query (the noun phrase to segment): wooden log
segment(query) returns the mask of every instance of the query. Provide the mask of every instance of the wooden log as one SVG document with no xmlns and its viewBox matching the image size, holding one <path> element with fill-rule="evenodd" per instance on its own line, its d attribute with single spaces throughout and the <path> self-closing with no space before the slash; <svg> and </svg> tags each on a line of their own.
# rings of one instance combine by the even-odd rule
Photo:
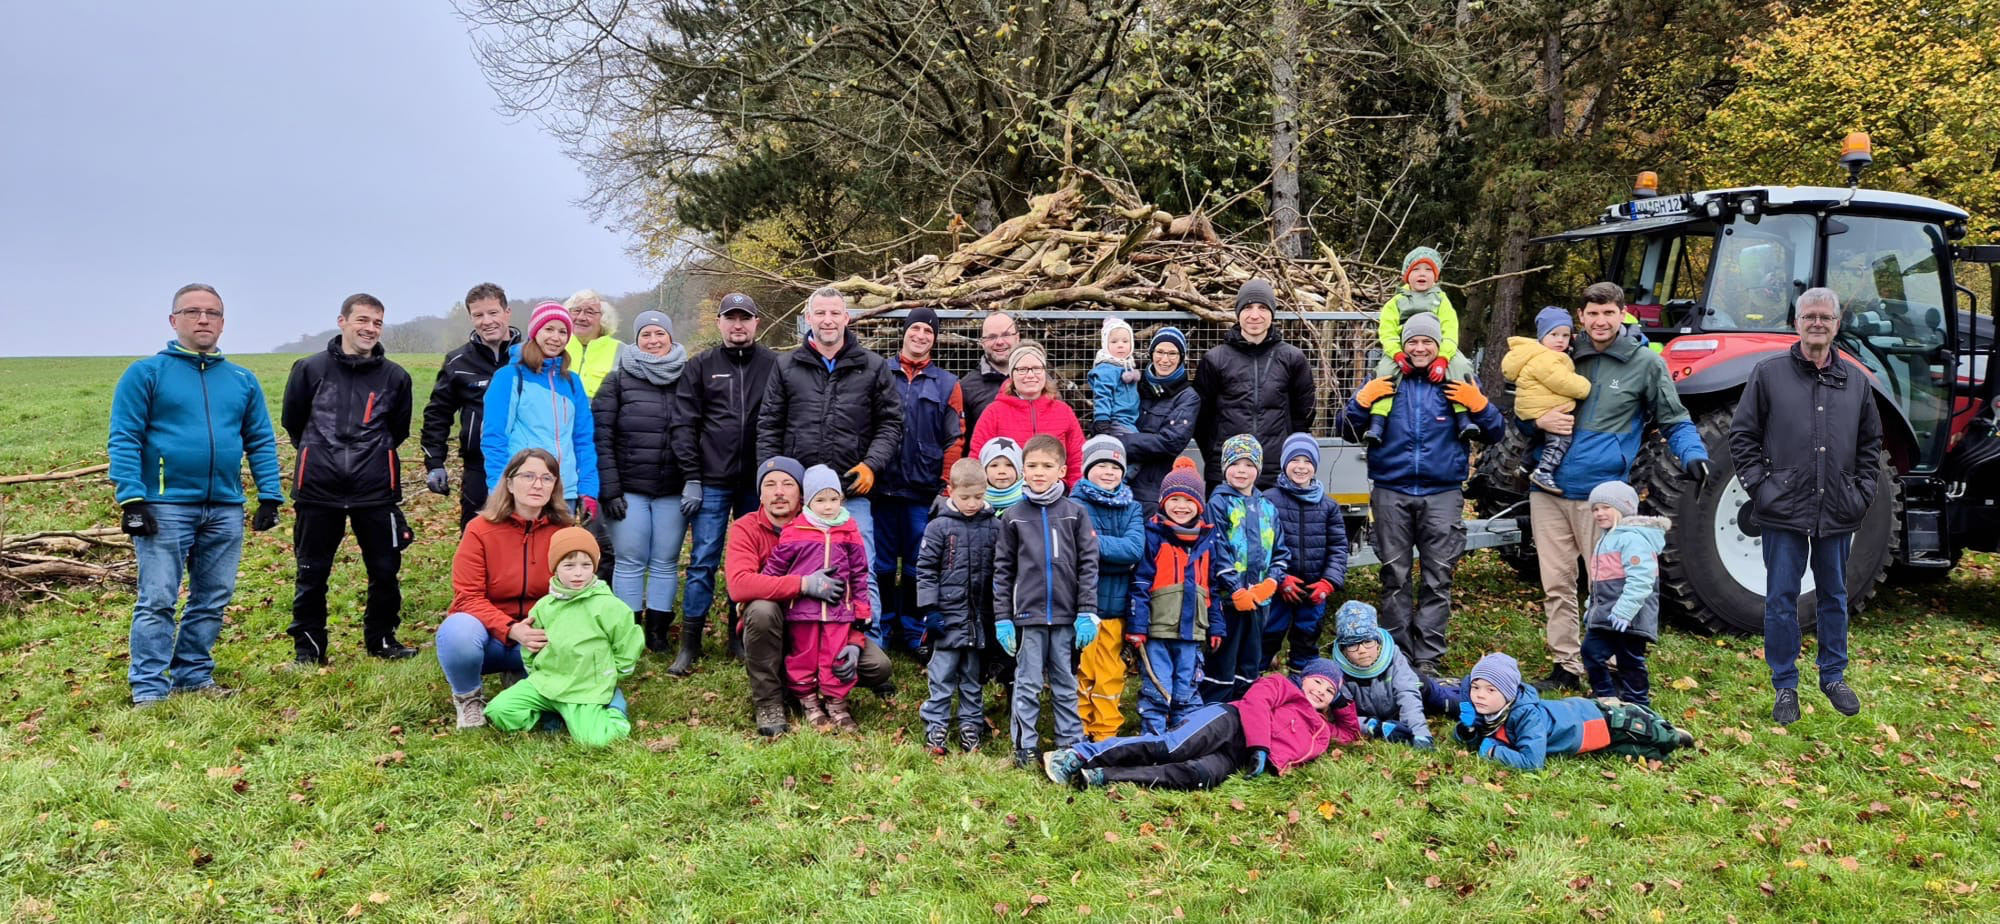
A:
<svg viewBox="0 0 2000 924">
<path fill-rule="evenodd" d="M 109 467 L 107 463 L 72 470 L 35 474 L 0 476 L 0 485 L 7 485 L 67 480 L 107 472 Z"/>
</svg>

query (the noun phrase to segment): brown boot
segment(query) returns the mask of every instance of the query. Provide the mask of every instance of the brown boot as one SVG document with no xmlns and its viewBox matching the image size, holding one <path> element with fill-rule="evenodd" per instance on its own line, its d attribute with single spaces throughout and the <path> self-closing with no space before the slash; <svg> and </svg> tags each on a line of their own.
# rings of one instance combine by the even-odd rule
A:
<svg viewBox="0 0 2000 924">
<path fill-rule="evenodd" d="M 819 694 L 815 692 L 800 693 L 798 698 L 803 714 L 803 721 L 812 724 L 816 730 L 825 731 L 832 727 L 832 721 Z"/>
<path fill-rule="evenodd" d="M 823 702 L 828 715 L 837 731 L 856 732 L 860 731 L 858 723 L 851 714 L 845 697 L 828 697 Z"/>
</svg>

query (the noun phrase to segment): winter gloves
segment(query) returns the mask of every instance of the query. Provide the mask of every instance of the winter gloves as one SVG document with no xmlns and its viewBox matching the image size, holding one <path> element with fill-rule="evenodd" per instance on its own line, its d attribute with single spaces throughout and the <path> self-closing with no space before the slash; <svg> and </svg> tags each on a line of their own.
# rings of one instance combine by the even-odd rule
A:
<svg viewBox="0 0 2000 924">
<path fill-rule="evenodd" d="M 1480 413 L 1487 409 L 1489 401 L 1480 389 L 1471 383 L 1455 382 L 1445 386 L 1446 396 L 1454 403 L 1473 413 Z"/>
<path fill-rule="evenodd" d="M 1267 748 L 1252 748 L 1249 768 L 1246 776 L 1253 779 L 1263 776 L 1269 768 L 1269 758 Z"/>
<path fill-rule="evenodd" d="M 449 476 L 447 470 L 441 467 L 429 470 L 426 476 L 426 486 L 430 493 L 441 495 L 449 495 Z"/>
<path fill-rule="evenodd" d="M 1134 633 L 1136 634 L 1126 634 L 1123 640 L 1144 658 L 1144 646 L 1149 636 Z"/>
<path fill-rule="evenodd" d="M 1321 579 L 1307 586 L 1307 598 L 1312 604 L 1317 605 L 1323 604 L 1339 589 L 1327 579 Z"/>
<path fill-rule="evenodd" d="M 861 651 L 860 646 L 856 644 L 850 643 L 839 649 L 835 656 L 832 667 L 832 671 L 835 677 L 843 683 L 854 680 L 858 674 L 858 663 Z"/>
<path fill-rule="evenodd" d="M 605 514 L 612 520 L 624 520 L 628 512 L 628 502 L 620 495 L 604 499 L 602 503 L 602 508 Z"/>
<path fill-rule="evenodd" d="M 147 502 L 141 501 L 134 501 L 124 505 L 120 527 L 125 534 L 133 536 L 152 536 L 158 533 L 158 525 Z"/>
<path fill-rule="evenodd" d="M 1256 584 L 1236 590 L 1231 595 L 1232 604 L 1238 611 L 1249 611 L 1269 601 L 1277 592 L 1277 581 L 1268 578 Z"/>
<path fill-rule="evenodd" d="M 1074 622 L 1073 627 L 1075 634 L 1075 646 L 1078 650 L 1082 650 L 1094 641 L 1099 630 L 1100 622 L 1099 618 L 1095 613 L 1083 612 L 1078 614 Z"/>
<path fill-rule="evenodd" d="M 690 480 L 685 482 L 683 491 L 679 504 L 684 520 L 691 520 L 699 511 L 703 503 L 704 491 L 702 482 L 698 480 Z"/>
<path fill-rule="evenodd" d="M 850 496 L 865 496 L 870 493 L 875 482 L 875 474 L 865 462 L 856 464 L 843 475 L 843 486 L 846 493 Z"/>
<path fill-rule="evenodd" d="M 1279 595 L 1287 602 L 1296 604 L 1302 602 L 1305 597 L 1307 585 L 1294 575 L 1287 575 L 1281 585 Z"/>
<path fill-rule="evenodd" d="M 1684 465 L 1684 471 L 1699 485 L 1705 485 L 1710 479 L 1713 469 L 1711 461 L 1705 457 L 1688 460 Z"/>
<path fill-rule="evenodd" d="M 1323 605 L 1338 588 L 1329 581 L 1322 579 L 1308 583 L 1295 576 L 1287 575 L 1278 593 L 1287 603 Z"/>
<path fill-rule="evenodd" d="M 279 517 L 280 501 L 273 499 L 260 499 L 257 510 L 252 520 L 251 526 L 254 531 L 261 532 L 268 531 L 277 525 Z"/>
<path fill-rule="evenodd" d="M 1421 750 L 1429 750 L 1434 746 L 1428 730 L 1420 727 L 1413 728 L 1394 721 L 1369 718 L 1362 721 L 1363 730 L 1370 735 L 1394 743 L 1406 744 Z"/>
<path fill-rule="evenodd" d="M 844 596 L 846 588 L 844 579 L 832 575 L 831 570 L 823 568 L 801 578 L 801 595 L 828 603 L 836 603 Z"/>
<path fill-rule="evenodd" d="M 588 521 L 596 520 L 601 514 L 600 506 L 596 498 L 588 496 L 579 497 L 579 507 L 583 514 L 583 520 Z"/>
<path fill-rule="evenodd" d="M 1390 397 L 1394 394 L 1396 386 L 1394 381 L 1387 377 L 1382 377 L 1371 380 L 1359 389 L 1355 395 L 1356 402 L 1365 408 L 1369 407 L 1383 399 Z"/>
<path fill-rule="evenodd" d="M 1010 619 L 1003 619 L 995 622 L 995 637 L 1003 651 L 1010 657 L 1015 656 L 1018 650 L 1018 639 L 1014 622 Z"/>
</svg>

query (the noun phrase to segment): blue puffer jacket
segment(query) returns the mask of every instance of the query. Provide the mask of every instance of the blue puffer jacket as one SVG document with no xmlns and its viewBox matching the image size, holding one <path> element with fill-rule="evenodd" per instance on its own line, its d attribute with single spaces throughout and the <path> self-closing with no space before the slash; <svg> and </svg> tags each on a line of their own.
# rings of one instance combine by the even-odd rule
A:
<svg viewBox="0 0 2000 924">
<path fill-rule="evenodd" d="M 1326 498 L 1322 488 L 1316 483 L 1311 490 L 1300 490 L 1288 477 L 1281 477 L 1277 485 L 1262 493 L 1276 509 L 1290 557 L 1287 573 L 1308 584 L 1324 579 L 1337 589 L 1344 587 L 1349 549 L 1344 521 L 1338 503 Z"/>
<path fill-rule="evenodd" d="M 1631 467 L 1639 452 L 1643 432 L 1649 419 L 1665 437 L 1673 453 L 1682 463 L 1710 458 L 1695 426 L 1680 399 L 1662 357 L 1629 338 L 1621 336 L 1600 352 L 1588 338 L 1582 338 L 1572 347 L 1576 371 L 1591 382 L 1591 394 L 1575 409 L 1576 427 L 1572 444 L 1556 472 L 1556 482 L 1567 498 L 1587 498 L 1595 486 L 1610 480 L 1630 480 Z M 1532 439 L 1540 433 L 1533 420 L 1516 423 Z M 1526 464 L 1532 467 L 1541 456 L 1537 445 Z"/>
<path fill-rule="evenodd" d="M 1149 378 L 1139 383 L 1140 407 L 1136 433 L 1116 434 L 1125 447 L 1130 466 L 1128 482 L 1136 499 L 1148 512 L 1156 508 L 1162 480 L 1171 470 L 1173 463 L 1190 445 L 1201 396 L 1192 389 L 1184 370 L 1168 382 L 1156 382 Z"/>
<path fill-rule="evenodd" d="M 1461 489 L 1468 474 L 1469 456 L 1466 446 L 1456 436 L 1450 404 L 1443 387 L 1420 377 L 1407 376 L 1400 379 L 1385 426 L 1383 443 L 1367 453 L 1368 472 L 1372 484 L 1407 495 L 1426 496 Z M 1483 410 L 1470 416 L 1487 443 L 1498 443 L 1505 435 L 1505 423 L 1498 409 L 1490 404 Z M 1350 397 L 1342 415 L 1342 429 L 1348 437 L 1358 441 L 1368 428 L 1370 411 Z"/>
<path fill-rule="evenodd" d="M 1079 481 L 1071 496 L 1087 511 L 1098 534 L 1099 570 L 1097 589 L 1097 614 L 1102 618 L 1124 618 L 1130 608 L 1130 587 L 1145 545 L 1145 525 L 1142 510 L 1127 487 L 1122 485 L 1114 492 L 1108 492 L 1087 480 Z"/>
<path fill-rule="evenodd" d="M 495 490 L 508 463 L 520 449 L 541 448 L 555 455 L 561 467 L 563 497 L 573 505 L 580 496 L 598 497 L 600 488 L 592 404 L 577 373 L 560 371 L 559 358 L 545 359 L 539 372 L 528 370 L 520 360 L 520 346 L 511 349 L 509 363 L 495 373 L 485 394 L 481 442 L 489 491 Z"/>
<path fill-rule="evenodd" d="M 216 353 L 197 354 L 172 341 L 161 352 L 133 363 L 120 377 L 112 402 L 108 440 L 109 476 L 115 485 L 117 502 L 244 504 L 241 468 L 247 454 L 260 500 L 283 501 L 276 437 L 262 387 L 252 372 Z"/>
<path fill-rule="evenodd" d="M 1543 701 L 1532 686 L 1524 684 L 1501 724 L 1486 737 L 1468 740 L 1462 725 L 1454 728 L 1454 736 L 1464 745 L 1476 748 L 1480 756 L 1517 769 L 1541 770 L 1548 754 L 1580 754 L 1599 750 L 1609 745 L 1609 727 L 1602 709 L 1592 699 L 1572 698 Z"/>
</svg>

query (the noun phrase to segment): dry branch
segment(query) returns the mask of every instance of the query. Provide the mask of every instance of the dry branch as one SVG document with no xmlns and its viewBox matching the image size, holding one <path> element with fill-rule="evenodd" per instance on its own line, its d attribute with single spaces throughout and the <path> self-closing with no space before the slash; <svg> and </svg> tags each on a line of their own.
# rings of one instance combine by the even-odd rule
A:
<svg viewBox="0 0 2000 924">
<path fill-rule="evenodd" d="M 108 472 L 108 464 L 100 464 L 83 468 L 65 471 L 35 474 L 0 476 L 0 485 L 8 485 L 65 480 Z"/>
</svg>

